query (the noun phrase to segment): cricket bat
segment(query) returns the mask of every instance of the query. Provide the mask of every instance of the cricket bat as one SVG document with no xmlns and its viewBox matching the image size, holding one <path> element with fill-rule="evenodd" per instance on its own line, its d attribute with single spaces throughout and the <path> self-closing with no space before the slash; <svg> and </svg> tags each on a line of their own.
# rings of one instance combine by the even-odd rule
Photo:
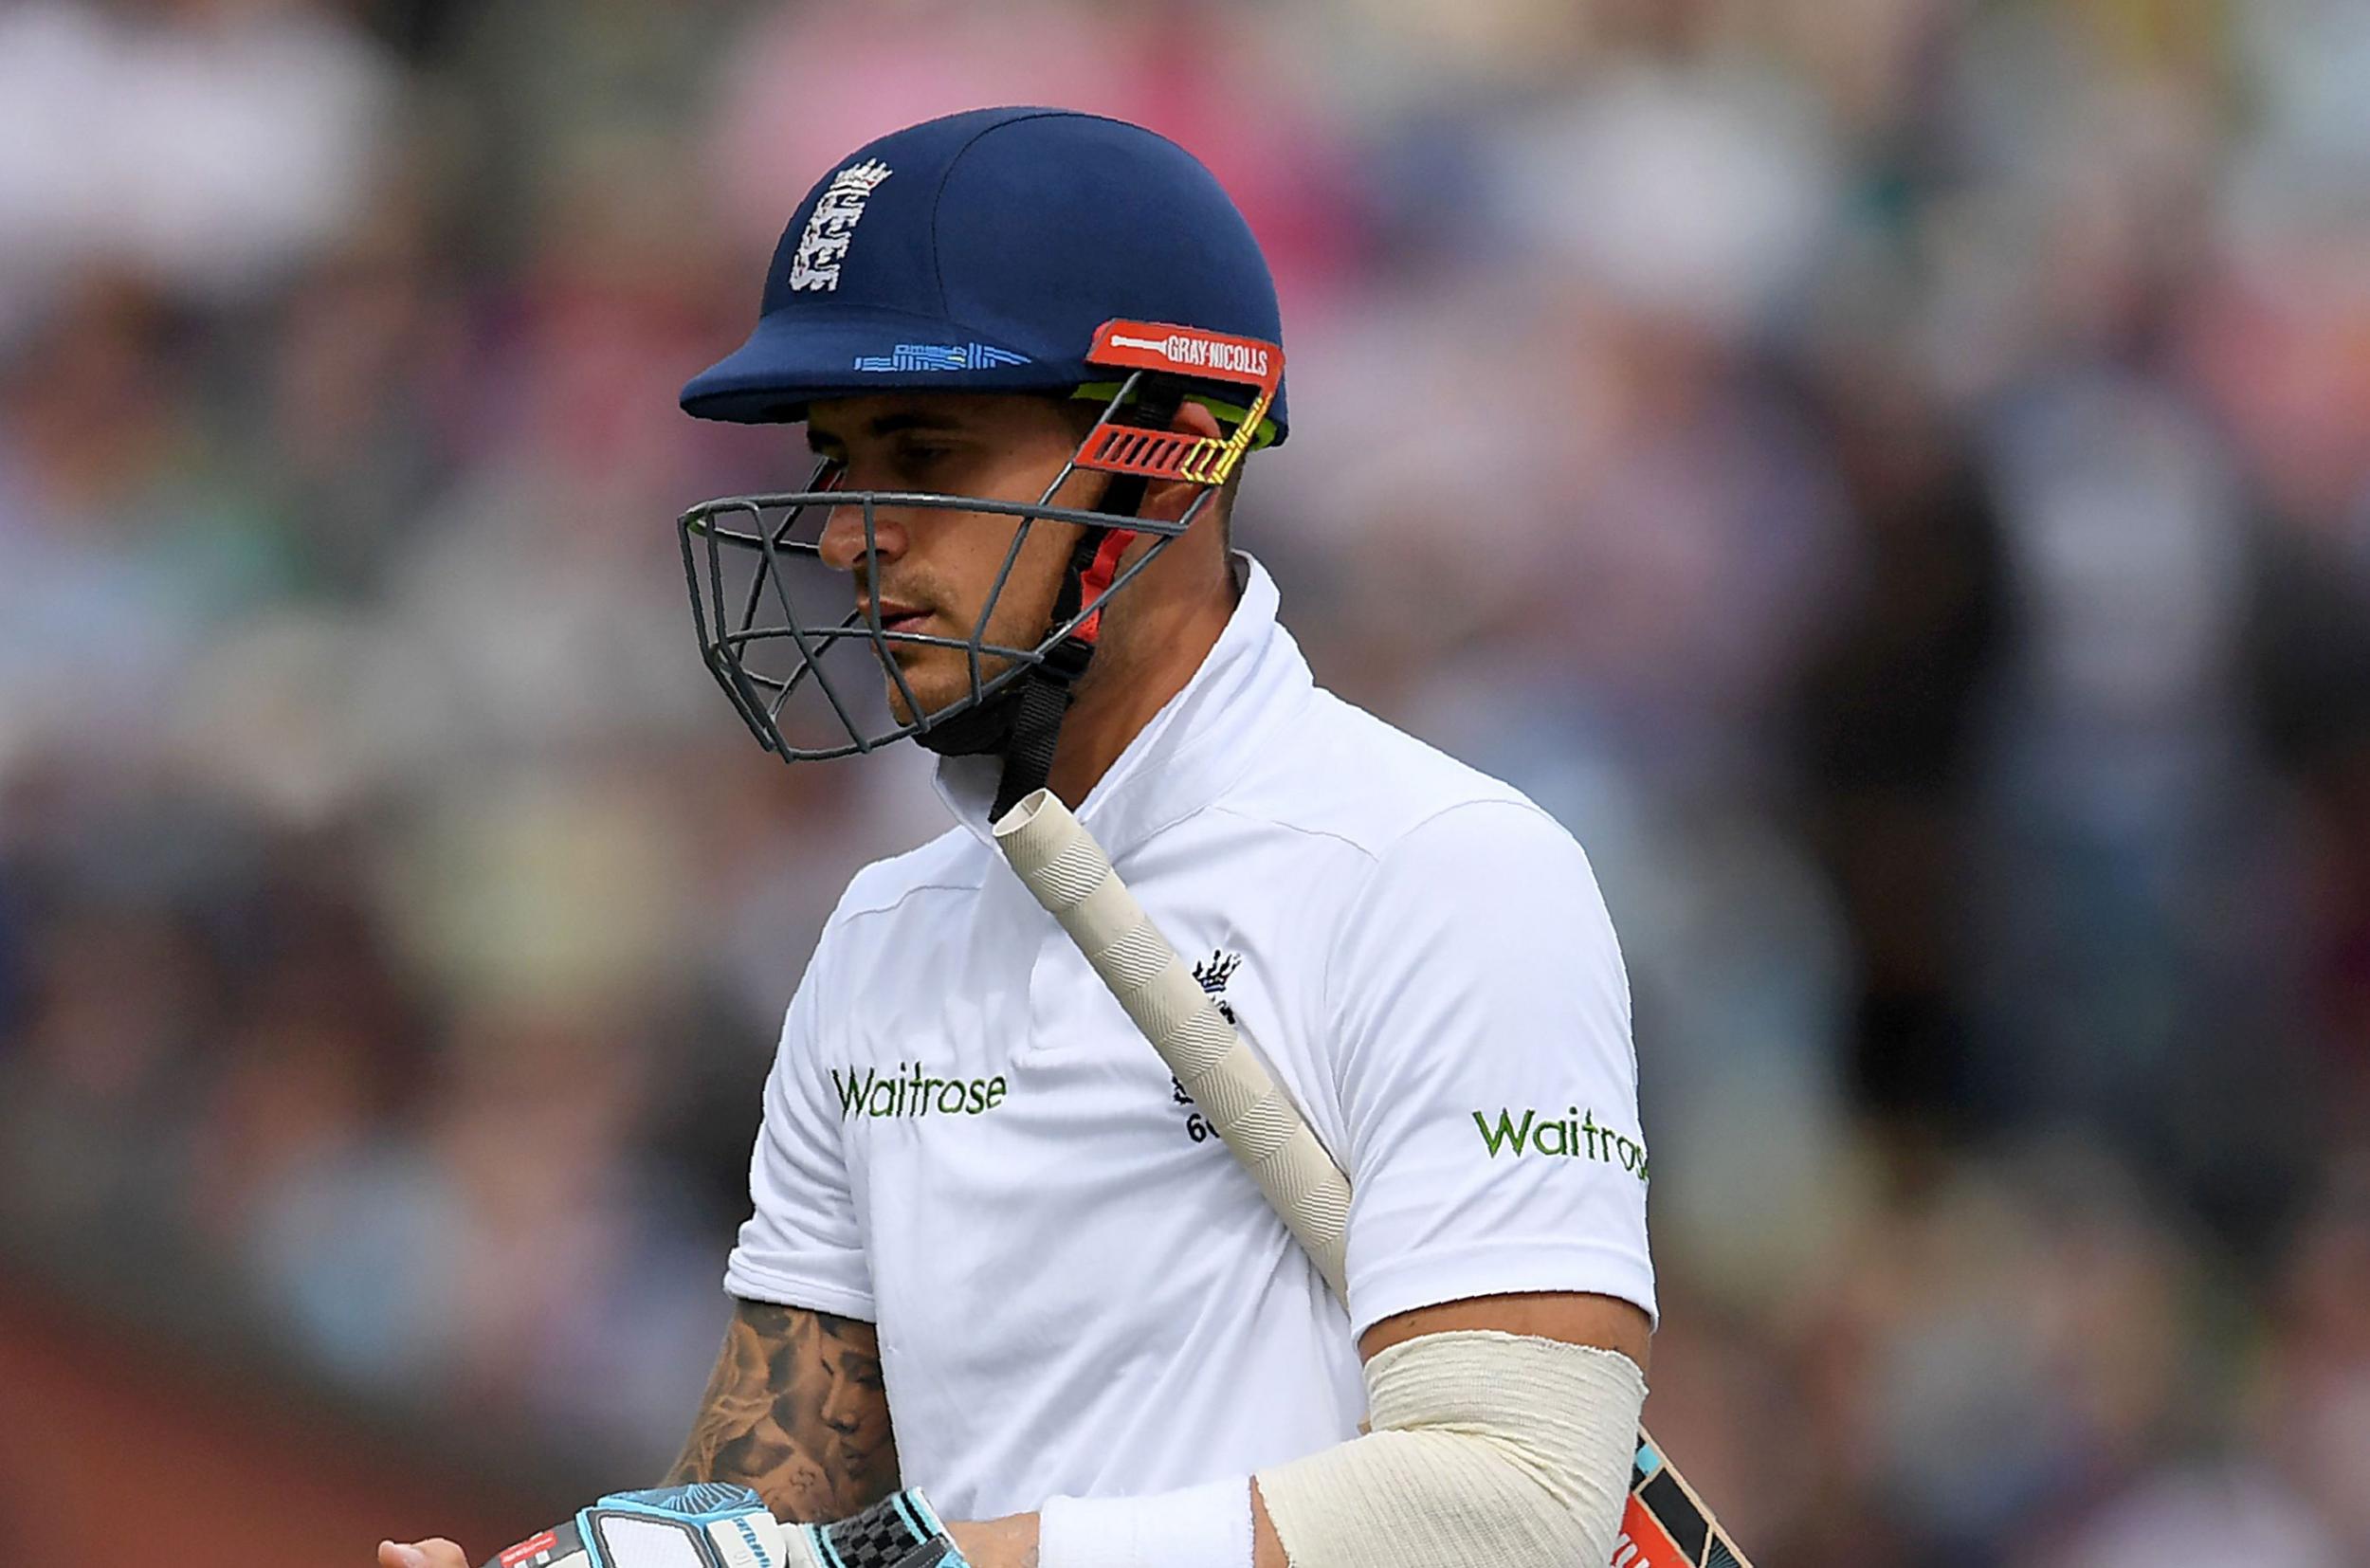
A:
<svg viewBox="0 0 2370 1568">
<path fill-rule="evenodd" d="M 1057 797 L 1041 788 L 993 825 L 995 839 L 1023 883 L 1066 932 L 1309 1255 L 1336 1296 L 1344 1298 L 1350 1184 L 1299 1111 L 1117 876 L 1104 851 Z M 1621 1532 L 1613 1559 L 1617 1568 L 1750 1568 L 1742 1554 L 1647 1433 L 1640 1431 Z"/>
</svg>

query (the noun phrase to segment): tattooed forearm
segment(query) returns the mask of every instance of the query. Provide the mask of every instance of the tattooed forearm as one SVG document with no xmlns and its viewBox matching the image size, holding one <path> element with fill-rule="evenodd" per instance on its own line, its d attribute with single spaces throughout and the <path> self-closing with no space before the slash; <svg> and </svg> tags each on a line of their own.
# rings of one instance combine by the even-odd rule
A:
<svg viewBox="0 0 2370 1568">
<path fill-rule="evenodd" d="M 778 1517 L 800 1522 L 833 1520 L 855 1512 L 896 1488 L 897 1468 L 874 1325 L 825 1313 L 743 1301 L 737 1310 L 685 1446 L 667 1478 L 670 1485 L 705 1480 L 743 1484 L 757 1489 Z"/>
</svg>

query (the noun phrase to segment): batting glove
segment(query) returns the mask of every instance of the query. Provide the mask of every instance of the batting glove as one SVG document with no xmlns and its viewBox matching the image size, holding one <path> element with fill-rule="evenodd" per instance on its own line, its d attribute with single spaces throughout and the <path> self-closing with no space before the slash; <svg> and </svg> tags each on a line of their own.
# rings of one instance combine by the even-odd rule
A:
<svg viewBox="0 0 2370 1568">
<path fill-rule="evenodd" d="M 569 1520 L 497 1554 L 483 1568 L 970 1568 L 920 1490 L 902 1491 L 849 1518 L 830 1524 L 784 1525 L 774 1518 L 754 1489 L 717 1482 L 610 1494 Z"/>
</svg>

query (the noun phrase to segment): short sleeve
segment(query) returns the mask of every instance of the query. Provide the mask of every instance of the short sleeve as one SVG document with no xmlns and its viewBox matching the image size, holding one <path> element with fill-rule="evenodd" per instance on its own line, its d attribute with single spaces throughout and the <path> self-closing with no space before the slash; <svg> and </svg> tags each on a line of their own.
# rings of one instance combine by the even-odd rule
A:
<svg viewBox="0 0 2370 1568">
<path fill-rule="evenodd" d="M 1608 913 L 1582 849 L 1553 819 L 1519 799 L 1461 804 L 1429 818 L 1384 850 L 1335 940 L 1325 989 L 1355 1192 L 1347 1249 L 1350 1304 L 1357 1333 L 1396 1313 L 1462 1298 L 1520 1292 L 1593 1291 L 1656 1312 L 1645 1221 L 1649 1168 L 1639 1118 L 1628 984 Z"/>
<path fill-rule="evenodd" d="M 750 1181 L 753 1213 L 741 1228 L 726 1267 L 725 1286 L 736 1297 L 804 1307 L 870 1321 L 876 1316 L 869 1273 L 850 1186 L 838 1118 L 826 1091 L 815 1030 L 823 957 L 819 952 L 793 998 L 763 1098 L 762 1121 L 753 1153 Z"/>
</svg>

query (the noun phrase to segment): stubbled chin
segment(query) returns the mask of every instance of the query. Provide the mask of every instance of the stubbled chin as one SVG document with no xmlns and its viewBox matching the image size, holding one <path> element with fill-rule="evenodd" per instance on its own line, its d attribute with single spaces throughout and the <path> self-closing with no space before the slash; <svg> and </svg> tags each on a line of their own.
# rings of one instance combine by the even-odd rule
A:
<svg viewBox="0 0 2370 1568">
<path fill-rule="evenodd" d="M 899 667 L 923 712 L 934 715 L 970 697 L 969 659 L 959 650 L 932 647 L 899 658 Z M 888 706 L 900 725 L 915 721 L 897 682 L 885 678 Z M 997 657 L 981 661 L 981 681 L 993 680 L 1008 666 L 1009 661 Z"/>
<path fill-rule="evenodd" d="M 918 680 L 914 671 L 906 670 L 906 681 L 924 714 L 936 714 L 968 694 L 968 680 Z M 896 682 L 887 683 L 887 702 L 893 717 L 900 725 L 915 722 L 916 716 Z"/>
</svg>

